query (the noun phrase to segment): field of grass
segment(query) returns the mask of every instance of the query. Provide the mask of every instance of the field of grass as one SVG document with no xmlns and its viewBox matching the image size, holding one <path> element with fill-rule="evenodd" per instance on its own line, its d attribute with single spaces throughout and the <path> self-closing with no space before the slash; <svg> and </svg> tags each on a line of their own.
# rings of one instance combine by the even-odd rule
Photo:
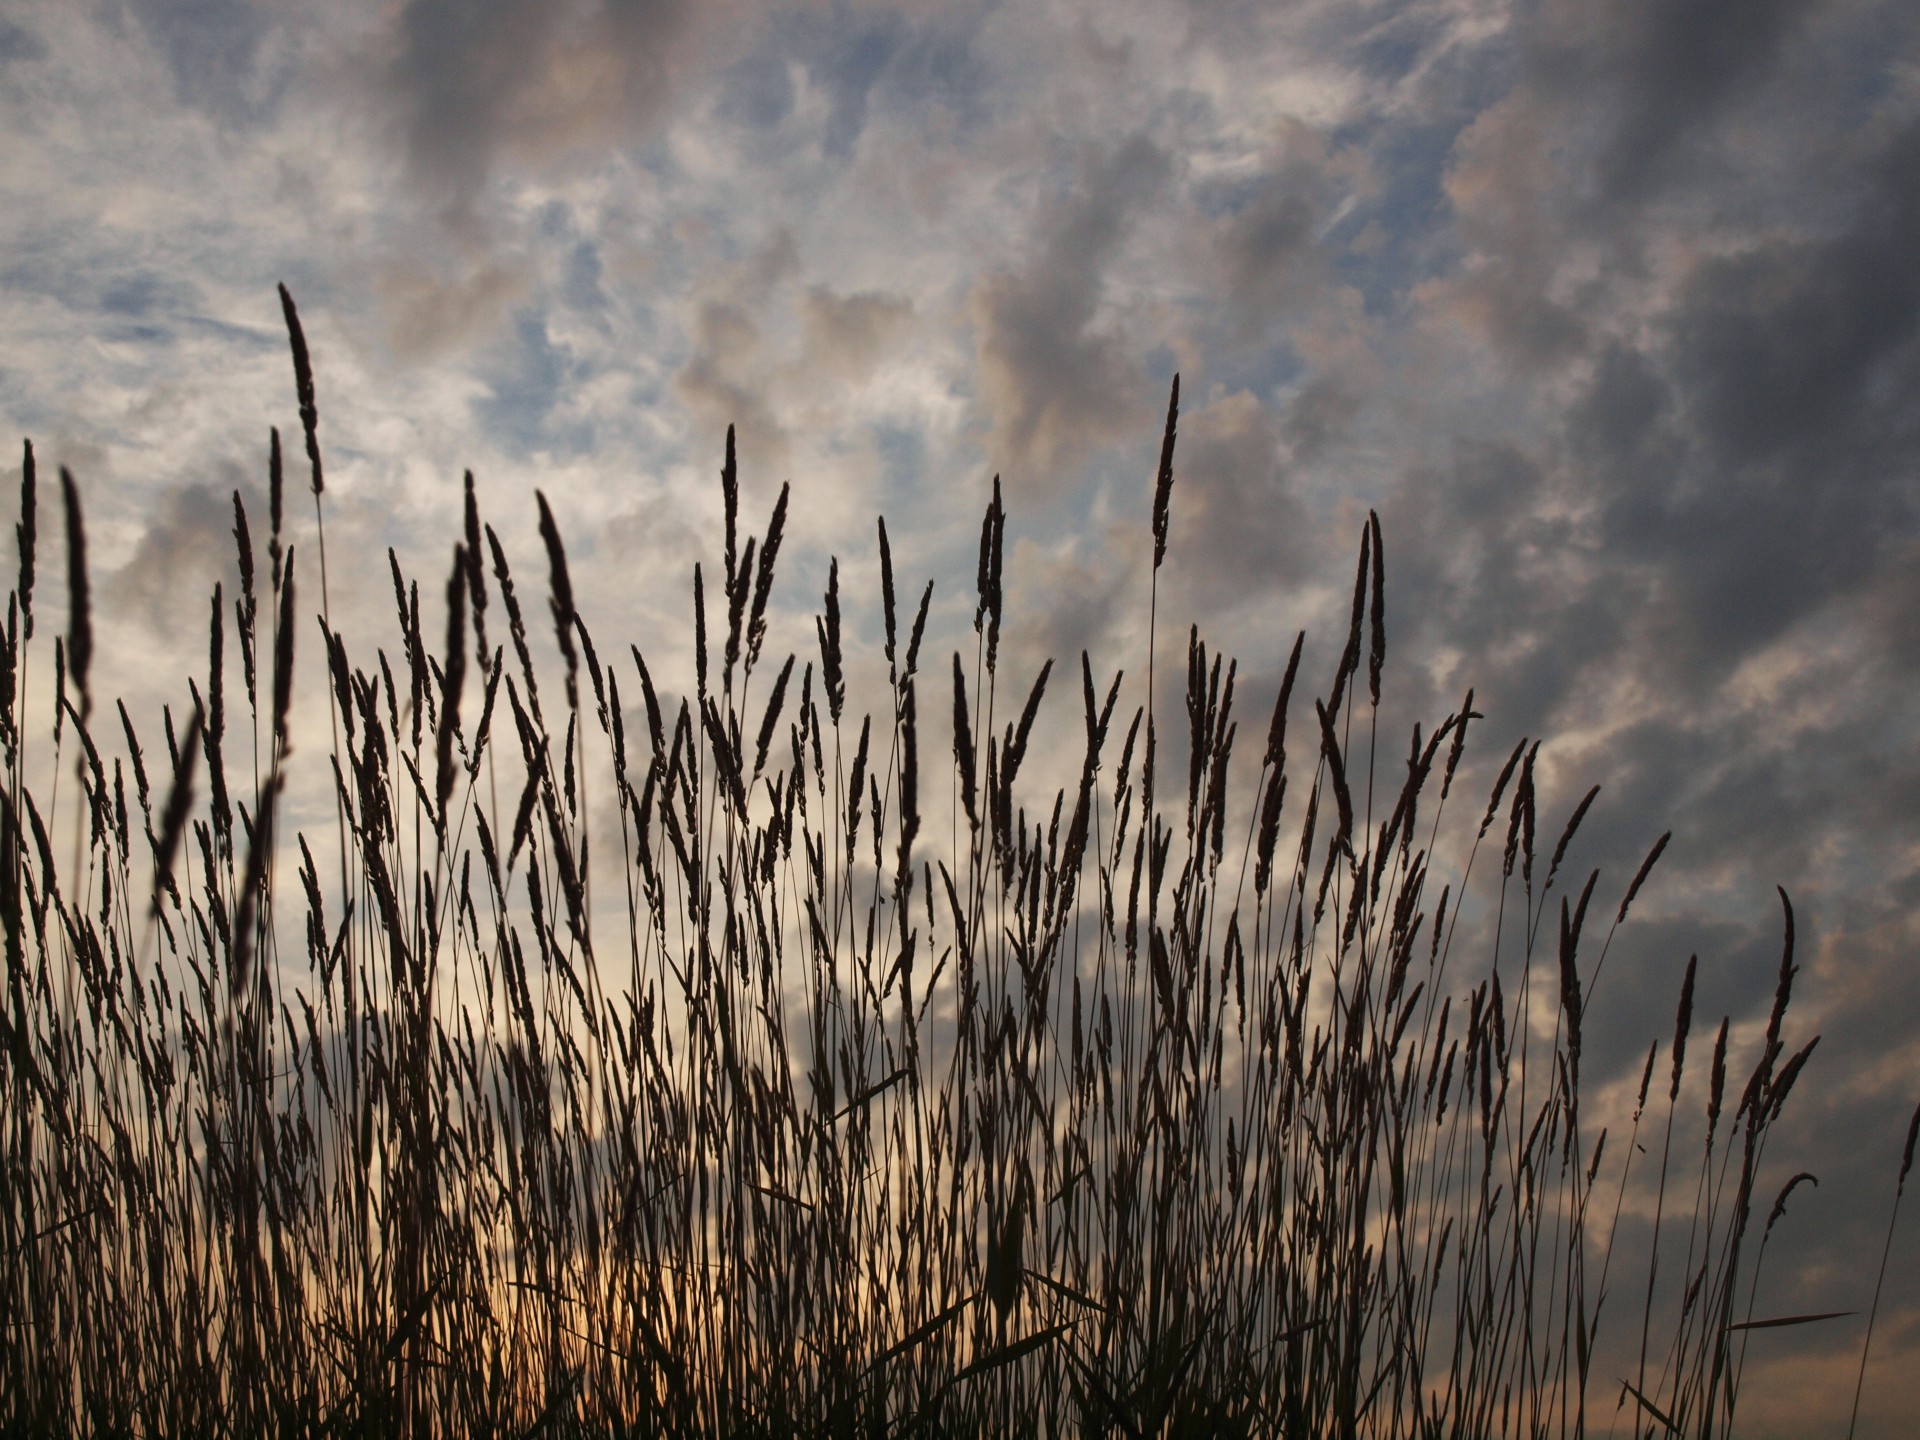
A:
<svg viewBox="0 0 1920 1440">
<path fill-rule="evenodd" d="M 1756 1048 L 1694 1011 L 1691 961 L 1627 1106 L 1582 1091 L 1582 1020 L 1608 949 L 1667 842 L 1615 893 L 1560 869 L 1594 795 L 1560 819 L 1536 813 L 1535 743 L 1515 747 L 1485 802 L 1454 800 L 1474 697 L 1405 744 L 1380 732 L 1386 552 L 1377 519 L 1363 530 L 1346 649 L 1327 689 L 1310 695 L 1297 640 L 1271 716 L 1236 714 L 1236 668 L 1190 633 L 1181 709 L 1094 663 L 1010 675 L 1001 660 L 1003 513 L 998 484 L 982 524 L 972 654 L 923 655 L 929 591 L 896 584 L 881 526 L 886 680 L 867 705 L 849 695 L 837 568 L 828 575 L 813 655 L 764 650 L 787 493 L 760 536 L 744 536 L 730 436 L 723 565 L 694 575 L 698 682 L 684 699 L 663 693 L 640 647 L 597 642 L 575 609 L 564 544 L 541 497 L 547 613 L 533 609 L 472 494 L 445 587 L 393 573 L 396 658 L 348 655 L 326 605 L 323 466 L 307 347 L 287 301 L 315 552 L 290 547 L 277 433 L 263 556 L 235 496 L 240 594 L 212 597 L 209 661 L 154 736 L 94 697 L 81 497 L 63 472 L 67 633 L 35 636 L 36 470 L 28 447 L 0 680 L 0 912 L 6 924 L 0 1052 L 0 1432 L 9 1435 L 1232 1434 L 1338 1437 L 1733 1434 L 1751 1331 L 1824 1319 L 1754 1312 L 1769 1232 L 1800 1177 L 1763 1152 L 1817 1039 L 1793 1034 L 1794 918 L 1786 899 L 1777 994 Z M 297 757 L 332 776 L 336 821 L 283 835 L 294 647 L 326 640 L 333 751 Z M 1083 742 L 1077 780 L 1047 792 L 1023 775 L 1044 699 Z M 1175 488 L 1176 381 L 1153 498 L 1154 570 L 1164 561 Z M 1654 1206 L 1644 1265 L 1612 1265 L 1623 1212 Z M 53 694 L 27 692 L 34 642 L 57 647 Z M 922 806 L 952 798 L 951 835 L 922 831 Z M 1470 882 L 1493 906 L 1463 923 Z"/>
</svg>

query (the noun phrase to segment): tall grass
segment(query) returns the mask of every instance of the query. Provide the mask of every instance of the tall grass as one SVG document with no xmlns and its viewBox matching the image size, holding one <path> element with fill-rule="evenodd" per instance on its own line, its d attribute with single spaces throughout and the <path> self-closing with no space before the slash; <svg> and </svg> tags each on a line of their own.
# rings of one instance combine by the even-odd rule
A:
<svg viewBox="0 0 1920 1440">
<path fill-rule="evenodd" d="M 95 734 L 80 493 L 66 476 L 70 595 L 53 696 L 30 695 L 37 477 L 28 446 L 4 646 L 0 868 L 7 974 L 0 1052 L 0 1428 L 10 1434 L 1252 1434 L 1343 1437 L 1731 1433 L 1749 1330 L 1823 1317 L 1753 1317 L 1764 1148 L 1817 1037 L 1791 1048 L 1792 907 L 1773 1006 L 1755 1054 L 1721 1021 L 1708 1068 L 1688 1064 L 1695 968 L 1688 963 L 1674 1033 L 1653 1040 L 1631 1109 L 1604 1113 L 1580 1072 L 1592 980 L 1667 841 L 1663 836 L 1612 908 L 1559 871 L 1594 793 L 1555 832 L 1538 813 L 1535 742 L 1512 750 L 1484 807 L 1454 801 L 1474 697 L 1381 766 L 1385 550 L 1377 518 L 1363 529 L 1349 633 L 1331 684 L 1307 698 L 1297 639 L 1260 748 L 1237 746 L 1236 666 L 1188 635 L 1182 746 L 1161 738 L 1178 713 L 1080 658 L 1077 688 L 1002 665 L 1004 511 L 997 482 L 981 528 L 973 655 L 922 657 L 931 588 L 900 606 L 885 523 L 879 526 L 885 673 L 871 712 L 850 702 L 836 561 L 807 657 L 765 651 L 787 492 L 761 535 L 744 537 L 731 433 L 723 469 L 724 561 L 711 586 L 695 567 L 696 681 L 684 699 L 661 693 L 640 648 L 602 651 L 576 609 L 561 533 L 540 496 L 553 655 L 539 656 L 520 589 L 471 485 L 444 588 L 392 572 L 399 657 L 352 658 L 284 532 L 279 433 L 272 436 L 266 573 L 235 495 L 239 597 L 212 596 L 207 668 L 164 719 L 164 755 L 119 706 L 115 742 Z M 282 834 L 295 644 L 324 644 L 332 731 L 337 844 Z M 1657 1131 L 1660 1157 L 1645 1285 L 1612 1270 L 1613 1240 Z M 1054 722 L 1085 730 L 1076 780 L 1037 793 L 1024 773 L 1050 697 Z M 323 490 L 312 370 L 291 298 L 285 300 L 317 518 Z M 1175 385 L 1152 505 L 1156 578 L 1174 510 Z M 29 744 L 73 811 L 75 858 L 56 865 L 59 790 L 35 797 Z M 1638 1357 L 1631 1375 L 1595 1368 L 1604 1309 Z M 922 805 L 951 790 L 951 839 L 922 834 Z M 1494 897 L 1488 915 L 1462 921 L 1469 884 Z"/>
</svg>

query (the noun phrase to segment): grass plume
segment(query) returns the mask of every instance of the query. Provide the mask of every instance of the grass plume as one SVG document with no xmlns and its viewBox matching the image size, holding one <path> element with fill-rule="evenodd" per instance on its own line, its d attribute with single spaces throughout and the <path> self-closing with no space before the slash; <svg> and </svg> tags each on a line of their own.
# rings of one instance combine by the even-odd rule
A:
<svg viewBox="0 0 1920 1440">
<path fill-rule="evenodd" d="M 807 658 L 766 648 L 789 496 L 782 486 L 763 537 L 739 536 L 742 481 L 729 431 L 722 472 L 724 647 L 710 676 L 704 571 L 693 565 L 694 688 L 678 700 L 642 653 L 603 667 L 546 497 L 536 495 L 556 652 L 538 651 L 470 475 L 444 589 L 394 573 L 397 658 L 350 654 L 320 601 L 333 751 L 294 754 L 295 546 L 282 527 L 278 430 L 272 432 L 271 637 L 257 637 L 245 512 L 236 508 L 245 702 L 270 739 L 265 775 L 228 768 L 221 599 L 182 736 L 165 717 L 171 777 L 156 816 L 133 718 L 119 709 L 136 802 L 88 731 L 90 640 L 77 490 L 66 474 L 71 588 L 63 658 L 78 693 L 80 863 L 58 869 L 47 834 L 64 813 L 27 783 L 35 468 L 27 447 L 6 655 L 12 760 L 0 805 L 7 971 L 0 1013 L 0 1435 L 1251 1435 L 1395 1438 L 1581 1435 L 1616 1400 L 1637 1433 L 1730 1434 L 1749 1334 L 1838 1316 L 1753 1314 L 1768 1234 L 1805 1174 L 1785 1183 L 1753 1244 L 1753 1197 L 1776 1193 L 1762 1151 L 1818 1039 L 1792 1037 L 1792 907 L 1774 1003 L 1757 1049 L 1722 1020 L 1707 1076 L 1685 1074 L 1697 962 L 1680 982 L 1657 1182 L 1631 1176 L 1658 1051 L 1650 1044 L 1630 1118 L 1594 1086 L 1589 1017 L 1602 966 L 1584 932 L 1599 876 L 1561 894 L 1561 866 L 1598 793 L 1589 789 L 1538 866 L 1539 742 L 1521 740 L 1499 771 L 1483 819 L 1454 801 L 1474 698 L 1402 742 L 1381 735 L 1386 669 L 1384 538 L 1376 514 L 1362 528 L 1350 625 L 1331 691 L 1296 718 L 1297 638 L 1261 745 L 1235 749 L 1237 664 L 1188 630 L 1186 825 L 1157 798 L 1154 669 L 1081 655 L 1078 699 L 999 684 L 1006 510 L 997 477 L 980 529 L 974 656 L 918 672 L 933 590 L 903 628 L 887 526 L 877 526 L 885 685 L 857 695 L 834 559 Z M 1601 1321 L 1626 1195 L 1652 1199 L 1647 1272 L 1609 1350 Z M 281 799 L 296 762 L 331 786 L 342 865 L 332 885 Z M 1151 495 L 1151 632 L 1169 543 L 1179 393 L 1175 379 Z M 311 357 L 282 290 L 317 513 L 323 491 Z M 542 712 L 536 677 L 557 660 L 567 677 L 566 725 Z M 1617 902 L 1617 928 L 1668 844 L 1663 835 Z M 485 636 L 490 590 L 507 616 L 512 659 Z M 645 725 L 622 715 L 620 675 L 638 679 Z M 1724 1130 L 1728 1067 L 1751 1078 Z M 481 701 L 462 718 L 470 637 Z M 1475 858 L 1504 812 L 1499 865 Z M 1077 757 L 1050 743 L 1063 704 Z M 250 677 L 271 638 L 268 694 Z"/>
</svg>

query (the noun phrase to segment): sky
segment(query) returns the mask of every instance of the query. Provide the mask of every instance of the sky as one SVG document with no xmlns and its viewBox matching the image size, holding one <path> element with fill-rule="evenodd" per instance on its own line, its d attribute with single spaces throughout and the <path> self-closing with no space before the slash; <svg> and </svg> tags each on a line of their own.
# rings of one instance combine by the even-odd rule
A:
<svg viewBox="0 0 1920 1440">
<path fill-rule="evenodd" d="M 1616 891 L 1662 831 L 1675 837 L 1592 1006 L 1589 1072 L 1634 1076 L 1697 951 L 1701 1013 L 1758 1030 L 1778 967 L 1781 885 L 1800 927 L 1794 1033 L 1824 1037 L 1773 1144 L 1822 1184 L 1799 1192 L 1770 1259 L 1769 1297 L 1806 1309 L 1865 1308 L 1920 1065 L 1920 11 L 1900 0 L 1538 0 L 748 4 L 738 0 L 352 0 L 300 7 L 249 0 L 2 0 L 0 56 L 0 484 L 13 494 L 23 438 L 86 497 L 99 637 L 96 688 L 151 716 L 204 654 L 207 593 L 232 575 L 232 491 L 263 525 L 267 426 L 299 433 L 276 282 L 298 298 L 318 376 L 333 601 L 346 629 L 392 642 L 387 546 L 436 598 L 457 536 L 464 469 L 524 575 L 541 576 L 533 490 L 549 497 L 600 645 L 686 661 L 690 564 L 718 565 L 722 437 L 737 426 L 745 511 L 758 530 L 783 481 L 795 497 L 769 646 L 807 653 L 828 558 L 838 556 L 860 634 L 876 635 L 874 516 L 885 515 L 899 571 L 936 579 L 931 653 L 971 643 L 973 548 L 995 474 L 1007 495 L 1011 663 L 1142 664 L 1152 476 L 1173 375 L 1182 383 L 1171 544 L 1158 602 L 1176 676 L 1187 623 L 1239 660 L 1254 715 L 1303 627 L 1309 676 L 1332 675 L 1367 510 L 1383 525 L 1393 723 L 1439 720 L 1473 687 L 1482 783 L 1521 736 L 1538 738 L 1546 816 L 1603 786 L 1569 866 L 1600 867 Z M 1780 1334 L 1749 1386 L 1778 1417 L 1845 1414 L 1861 1328 L 1849 1321 Z M 1920 1369 L 1920 1219 L 1902 1227 L 1865 1410 L 1896 1414 L 1900 1358 Z"/>
</svg>

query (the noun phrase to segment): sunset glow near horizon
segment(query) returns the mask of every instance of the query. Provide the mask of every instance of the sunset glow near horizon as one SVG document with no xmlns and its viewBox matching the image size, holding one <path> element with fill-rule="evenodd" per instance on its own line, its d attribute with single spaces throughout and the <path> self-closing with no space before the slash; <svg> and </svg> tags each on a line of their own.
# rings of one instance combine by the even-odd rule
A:
<svg viewBox="0 0 1920 1440">
<path fill-rule="evenodd" d="M 388 546 L 419 585 L 433 639 L 468 469 L 546 636 L 536 488 L 565 536 L 579 608 L 606 650 L 638 643 L 669 677 L 690 673 L 689 576 L 718 567 L 723 436 L 737 427 L 744 526 L 760 531 L 783 481 L 793 490 L 767 649 L 813 656 L 813 614 L 836 556 L 854 636 L 878 651 L 877 514 L 907 596 L 932 577 L 928 713 L 955 648 L 972 655 L 974 548 L 996 474 L 1008 505 L 1008 665 L 1020 681 L 1053 656 L 1065 755 L 1078 740 L 1078 660 L 1144 675 L 1152 481 L 1171 380 L 1182 385 L 1171 541 L 1158 595 L 1162 724 L 1178 717 L 1188 625 L 1239 663 L 1249 729 L 1263 721 L 1296 630 L 1306 629 L 1303 694 L 1325 689 L 1345 638 L 1355 556 L 1369 509 L 1384 529 L 1389 682 L 1380 745 L 1394 779 L 1414 719 L 1431 727 L 1474 691 L 1469 810 L 1520 736 L 1539 738 L 1543 829 L 1603 786 L 1566 865 L 1615 897 L 1659 834 L 1674 837 L 1592 1000 L 1584 1065 L 1592 1086 L 1632 1087 L 1697 952 L 1700 1027 L 1762 1027 L 1779 965 L 1781 885 L 1798 919 L 1797 1035 L 1824 1037 L 1771 1143 L 1780 1175 L 1811 1170 L 1769 1248 L 1760 1312 L 1866 1311 L 1920 1066 L 1920 12 L 1891 0 L 1702 0 L 1133 5 L 399 0 L 288 8 L 257 0 L 19 1 L 0 14 L 0 485 L 12 510 L 23 438 L 39 456 L 43 538 L 58 532 L 57 467 L 71 468 L 86 502 L 97 638 L 94 690 L 152 724 L 206 655 L 207 595 L 234 582 L 232 491 L 265 536 L 267 426 L 281 429 L 303 602 L 320 594 L 278 282 L 297 298 L 317 370 L 332 607 L 348 636 L 392 646 Z M 1831 1429 L 1851 1404 L 1862 1319 L 1756 1337 L 1741 1412 L 1755 1434 Z M 1919 1221 L 1909 1212 L 1896 1235 L 1860 1431 L 1891 1438 L 1920 1395 Z M 328 748 L 318 660 L 304 657 L 296 744 L 312 759 Z M 42 538 L 47 622 L 60 608 L 60 548 Z M 290 797 L 296 824 L 333 825 L 319 790 Z"/>
</svg>

